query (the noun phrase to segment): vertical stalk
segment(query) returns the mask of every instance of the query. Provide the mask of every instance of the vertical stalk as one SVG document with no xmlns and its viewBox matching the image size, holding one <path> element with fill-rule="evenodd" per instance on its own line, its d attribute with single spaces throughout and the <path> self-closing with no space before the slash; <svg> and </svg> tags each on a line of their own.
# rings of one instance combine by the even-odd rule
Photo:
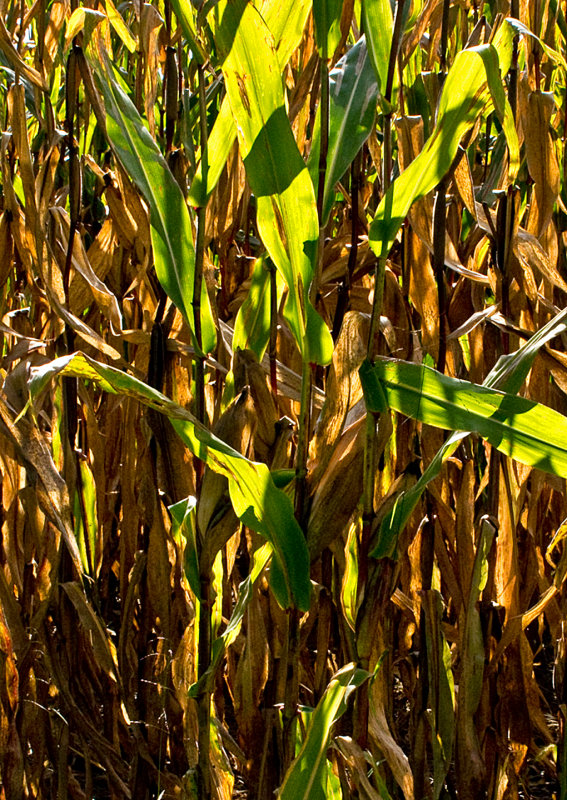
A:
<svg viewBox="0 0 567 800">
<path fill-rule="evenodd" d="M 319 234 L 314 277 L 309 293 L 312 304 L 316 303 L 321 277 L 324 243 L 323 206 L 328 146 L 329 110 L 329 81 L 327 57 L 327 41 L 324 35 L 319 63 L 321 80 L 320 106 L 321 110 L 320 146 L 318 173 L 317 206 L 319 225 Z M 294 757 L 294 731 L 299 695 L 298 671 L 300 634 L 299 629 L 300 613 L 296 610 L 291 610 L 289 615 L 286 687 L 283 714 L 283 765 L 284 774 Z M 312 370 L 311 365 L 304 356 L 302 366 L 301 405 L 298 426 L 298 437 L 295 464 L 295 494 L 294 503 L 295 517 L 305 530 L 306 472 L 311 414 Z"/>
<path fill-rule="evenodd" d="M 201 310 L 201 296 L 203 273 L 206 215 L 206 204 L 197 210 L 197 232 L 193 296 L 194 337 L 196 342 L 195 367 L 195 415 L 200 422 L 205 423 L 204 372 L 204 355 L 202 351 Z M 205 683 L 197 700 L 198 729 L 199 745 L 198 768 L 199 797 L 203 800 L 209 800 L 211 795 L 210 752 L 210 704 L 211 700 L 210 687 Z M 200 575 L 200 594 L 198 636 L 198 679 L 202 678 L 210 664 L 212 632 L 211 623 L 211 612 L 212 604 L 210 571 L 207 567 Z M 208 139 L 206 108 L 206 94 L 204 64 L 199 63 L 197 67 L 198 82 L 200 138 L 202 172 L 206 183 L 208 167 L 207 143 Z"/>
<path fill-rule="evenodd" d="M 437 284 L 439 319 L 439 343 L 437 363 L 437 370 L 442 373 L 445 371 L 446 361 L 447 331 L 447 308 L 445 284 L 445 251 L 446 229 L 446 199 L 447 177 L 444 177 L 438 185 L 434 204 L 433 217 L 433 268 Z"/>
<path fill-rule="evenodd" d="M 446 359 L 447 317 L 445 281 L 446 214 L 446 194 L 448 182 L 448 177 L 444 176 L 437 186 L 433 215 L 433 268 L 437 283 L 439 318 L 439 345 L 437 363 L 437 370 L 442 373 L 445 371 Z M 439 81 L 441 89 L 445 80 L 447 69 L 447 51 L 449 12 L 451 0 L 444 0 L 443 6 L 440 51 L 440 64 Z"/>
<path fill-rule="evenodd" d="M 334 341 L 337 340 L 345 313 L 348 307 L 351 283 L 351 279 L 356 267 L 358 244 L 358 230 L 359 224 L 358 211 L 360 184 L 362 153 L 361 149 L 354 160 L 351 167 L 351 243 L 346 273 L 339 288 L 335 313 L 333 323 L 332 336 Z"/>
<path fill-rule="evenodd" d="M 327 163 L 329 128 L 329 75 L 327 59 L 327 43 L 325 38 L 322 49 L 322 53 L 319 59 L 320 81 L 321 85 L 320 94 L 321 123 L 320 128 L 320 145 L 318 171 L 317 202 L 317 209 L 319 224 L 319 234 L 314 279 L 310 288 L 310 295 L 312 303 L 316 303 L 321 280 L 324 242 L 323 207 L 325 182 Z"/>
<path fill-rule="evenodd" d="M 201 350 L 202 344 L 201 315 L 201 294 L 203 274 L 206 216 L 206 205 L 197 209 L 197 232 L 193 295 L 194 334 L 198 349 L 195 358 L 195 415 L 201 422 L 205 422 L 204 387 L 204 356 Z M 207 143 L 208 137 L 206 111 L 206 95 L 204 65 L 198 64 L 197 70 L 198 76 L 199 112 L 201 155 L 203 179 L 207 181 L 208 164 Z"/>
<path fill-rule="evenodd" d="M 268 348 L 270 368 L 270 380 L 271 388 L 274 399 L 277 397 L 277 365 L 276 361 L 277 351 L 277 320 L 278 316 L 277 287 L 276 268 L 270 258 L 268 261 L 268 267 L 270 274 L 270 335 Z"/>
<path fill-rule="evenodd" d="M 295 464 L 296 480 L 295 503 L 295 516 L 301 526 L 304 522 L 306 485 L 305 486 L 307 460 L 308 452 L 312 382 L 312 368 L 308 361 L 304 358 L 302 372 L 301 397 L 301 405 L 298 423 L 298 437 Z"/>
<path fill-rule="evenodd" d="M 368 579 L 368 557 L 374 513 L 375 451 L 377 428 L 379 424 L 379 414 L 367 412 L 366 419 L 363 476 L 363 522 L 359 550 L 359 571 L 358 590 L 361 603 L 363 599 Z M 392 45 L 390 52 L 384 99 L 388 112 L 384 115 L 383 130 L 383 158 L 382 171 L 383 193 L 387 192 L 390 185 L 391 168 L 392 164 L 391 145 L 392 108 L 391 104 L 394 78 L 401 39 L 403 13 L 406 0 L 398 0 L 395 14 Z M 367 345 L 367 358 L 371 361 L 375 359 L 384 292 L 385 273 L 388 253 L 383 250 L 376 262 L 374 278 L 374 295 L 369 335 Z M 368 692 L 360 692 L 355 699 L 353 722 L 355 734 L 359 745 L 365 748 L 368 728 Z"/>
<path fill-rule="evenodd" d="M 394 78 L 397 59 L 401 42 L 403 13 L 407 0 L 398 0 L 396 10 L 394 22 L 392 46 L 390 52 L 386 85 L 384 93 L 384 99 L 387 106 L 391 105 Z M 384 194 L 388 189 L 391 181 L 392 155 L 391 139 L 392 117 L 393 109 L 391 109 L 384 115 L 383 136 L 383 168 L 382 181 Z"/>
</svg>

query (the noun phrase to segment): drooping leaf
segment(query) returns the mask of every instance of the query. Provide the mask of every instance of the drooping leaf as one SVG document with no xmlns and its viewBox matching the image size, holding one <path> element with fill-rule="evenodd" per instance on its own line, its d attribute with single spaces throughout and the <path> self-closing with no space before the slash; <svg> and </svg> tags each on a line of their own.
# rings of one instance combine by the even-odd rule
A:
<svg viewBox="0 0 567 800">
<path fill-rule="evenodd" d="M 197 207 L 205 205 L 210 194 L 217 184 L 232 147 L 237 137 L 236 127 L 228 99 L 225 96 L 208 140 L 207 169 L 206 178 L 203 174 L 202 162 L 199 166 L 193 180 L 189 195 L 189 202 Z M 311 0 L 265 0 L 261 8 L 261 14 L 274 39 L 279 64 L 282 71 L 300 42 L 311 7 Z"/>
<path fill-rule="evenodd" d="M 232 112 L 237 124 L 239 143 L 251 188 L 257 199 L 257 224 L 262 239 L 272 259 L 281 273 L 289 289 L 285 315 L 304 359 L 312 363 L 327 364 L 332 354 L 332 340 L 326 325 L 310 303 L 309 294 L 318 239 L 318 220 L 312 183 L 294 138 L 286 112 L 279 64 L 272 35 L 260 15 L 252 5 L 241 1 L 222 6 L 222 22 L 216 32 L 216 44 L 223 57 L 223 71 Z"/>
<path fill-rule="evenodd" d="M 399 229 L 413 203 L 433 189 L 449 170 L 455 158 L 460 141 L 482 113 L 495 109 L 502 122 L 509 149 L 509 177 L 512 181 L 519 166 L 519 153 L 518 140 L 510 107 L 505 95 L 500 74 L 497 50 L 491 45 L 484 45 L 466 49 L 457 54 L 445 81 L 437 115 L 435 127 L 420 154 L 392 184 L 380 203 L 369 230 L 369 242 L 374 252 L 379 256 L 387 256 Z"/>
<path fill-rule="evenodd" d="M 294 516 L 291 500 L 275 486 L 266 465 L 250 461 L 220 440 L 194 418 L 189 412 L 143 382 L 117 369 L 101 364 L 82 353 L 75 353 L 55 360 L 32 370 L 29 386 L 32 401 L 39 394 L 49 381 L 58 376 L 68 375 L 93 381 L 105 392 L 131 397 L 169 417 L 177 433 L 192 453 L 214 470 L 228 477 L 230 497 L 235 511 L 244 524 L 263 535 L 273 547 L 274 555 L 271 577 L 272 587 L 279 603 L 284 607 L 294 604 L 302 610 L 308 610 L 310 599 L 309 558 L 304 536 Z"/>
<path fill-rule="evenodd" d="M 195 510 L 197 503 L 196 497 L 190 496 L 167 507 L 172 519 L 172 536 L 175 541 L 182 542 L 184 558 L 184 571 L 190 587 L 194 595 L 199 599 L 201 590 L 200 583 L 199 566 L 196 539 L 196 529 Z"/>
<path fill-rule="evenodd" d="M 550 408 L 521 397 L 446 376 L 426 366 L 399 361 L 380 359 L 372 366 L 368 361 L 363 364 L 360 371 L 366 405 L 369 411 L 380 411 L 380 391 L 384 394 L 389 407 L 424 423 L 449 430 L 476 432 L 503 453 L 521 462 L 562 477 L 567 477 L 567 418 Z M 552 441 L 548 434 L 553 431 Z"/>
<path fill-rule="evenodd" d="M 93 70 L 106 107 L 106 128 L 108 137 L 115 154 L 143 195 L 150 209 L 151 235 L 156 272 L 160 282 L 167 294 L 184 315 L 194 333 L 195 329 L 193 289 L 195 258 L 190 215 L 180 187 L 143 122 L 136 108 L 121 86 L 102 46 L 93 38 L 92 46 L 87 49 L 87 56 Z M 201 287 L 200 310 L 203 352 L 210 352 L 215 346 L 216 332 L 206 287 L 204 280 Z"/>
<path fill-rule="evenodd" d="M 329 136 L 323 204 L 322 223 L 326 225 L 332 207 L 335 184 L 345 173 L 371 132 L 374 121 L 378 91 L 378 86 L 375 75 L 369 60 L 364 35 L 358 41 L 337 64 L 329 74 Z M 320 143 L 320 108 L 317 113 L 313 138 L 313 143 L 308 162 L 308 166 L 314 187 L 318 179 Z"/>
<path fill-rule="evenodd" d="M 380 558 L 385 556 L 394 557 L 397 540 L 428 484 L 439 475 L 444 462 L 453 454 L 461 441 L 469 435 L 469 431 L 459 431 L 451 434 L 434 457 L 415 485 L 401 495 L 392 511 L 386 515 L 381 524 L 377 543 L 372 553 L 373 557 Z M 549 341 L 567 329 L 567 309 L 557 315 L 536 333 L 520 348 L 515 353 L 502 355 L 484 381 L 483 386 L 514 394 L 518 392 L 527 376 L 539 349 Z M 383 396 L 382 403 L 386 407 L 386 400 Z"/>
<path fill-rule="evenodd" d="M 346 702 L 350 694 L 369 678 L 369 673 L 358 668 L 353 664 L 348 664 L 336 673 L 328 685 L 323 696 L 312 715 L 305 739 L 297 756 L 286 774 L 279 793 L 280 800 L 326 800 L 326 754 L 333 724 L 340 718 L 346 709 Z"/>
</svg>

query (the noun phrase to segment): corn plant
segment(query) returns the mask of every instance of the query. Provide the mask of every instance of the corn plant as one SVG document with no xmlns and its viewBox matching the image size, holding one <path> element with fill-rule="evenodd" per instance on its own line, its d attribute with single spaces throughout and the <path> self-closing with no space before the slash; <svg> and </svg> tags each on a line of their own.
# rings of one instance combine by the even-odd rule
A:
<svg viewBox="0 0 567 800">
<path fill-rule="evenodd" d="M 3 0 L 0 26 L 1 197 L 0 202 L 0 491 L 0 798 L 190 798 L 433 798 L 567 797 L 566 694 L 565 682 L 567 410 L 565 276 L 567 24 L 561 3 L 391 0 L 164 0 L 154 3 Z"/>
</svg>

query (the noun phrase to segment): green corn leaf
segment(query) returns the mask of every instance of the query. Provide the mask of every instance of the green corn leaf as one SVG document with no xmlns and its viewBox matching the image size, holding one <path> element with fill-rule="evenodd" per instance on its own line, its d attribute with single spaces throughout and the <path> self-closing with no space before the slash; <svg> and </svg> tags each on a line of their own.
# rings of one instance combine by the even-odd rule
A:
<svg viewBox="0 0 567 800">
<path fill-rule="evenodd" d="M 327 787 L 326 774 L 326 754 L 333 725 L 345 711 L 348 698 L 352 692 L 368 679 L 369 673 L 358 668 L 353 664 L 348 664 L 336 673 L 327 687 L 324 694 L 312 715 L 305 739 L 297 756 L 289 768 L 279 792 L 279 800 L 325 800 Z"/>
<path fill-rule="evenodd" d="M 394 557 L 398 537 L 404 528 L 428 484 L 439 475 L 443 464 L 454 452 L 461 441 L 469 435 L 469 431 L 459 431 L 451 434 L 432 460 L 415 485 L 400 496 L 392 512 L 387 514 L 381 524 L 377 543 L 371 554 L 375 557 Z M 525 344 L 514 353 L 501 356 L 497 363 L 483 382 L 484 387 L 500 390 L 513 394 L 518 392 L 526 377 L 540 348 L 553 338 L 567 330 L 567 309 L 558 314 L 529 339 Z M 375 386 L 376 392 L 382 392 L 382 396 L 375 395 L 374 402 L 380 401 L 382 411 L 386 408 L 387 404 L 381 387 Z"/>
<path fill-rule="evenodd" d="M 237 137 L 236 127 L 228 99 L 225 96 L 208 141 L 208 161 L 206 179 L 200 164 L 194 177 L 189 194 L 189 202 L 196 207 L 205 205 L 210 194 L 217 184 L 232 147 Z M 311 0 L 265 0 L 261 8 L 261 14 L 273 36 L 281 72 L 287 64 L 292 54 L 300 43 L 311 7 Z"/>
<path fill-rule="evenodd" d="M 261 362 L 269 341 L 270 331 L 271 284 L 269 263 L 266 257 L 262 256 L 255 263 L 249 291 L 236 317 L 232 344 L 233 352 L 238 348 L 252 350 Z M 280 275 L 276 272 L 276 283 L 277 307 L 279 308 L 283 292 L 283 282 Z"/>
<path fill-rule="evenodd" d="M 358 537 L 360 534 L 361 521 L 359 517 L 352 523 L 349 530 L 345 552 L 345 567 L 342 581 L 341 592 L 341 602 L 345 618 L 353 633 L 356 629 L 356 620 L 359 599 L 358 594 L 359 570 L 360 559 L 359 556 Z"/>
<path fill-rule="evenodd" d="M 183 314 L 194 332 L 193 290 L 195 258 L 190 215 L 180 188 L 136 108 L 121 86 L 105 52 L 94 40 L 86 53 L 104 100 L 107 115 L 106 124 L 108 138 L 115 154 L 143 195 L 150 209 L 151 239 L 157 276 L 167 294 Z M 202 349 L 205 353 L 213 349 L 216 342 L 216 331 L 205 283 L 203 280 L 200 302 Z"/>
<path fill-rule="evenodd" d="M 223 68 L 228 96 L 237 127 L 240 147 L 251 188 L 257 199 L 257 223 L 262 240 L 287 285 L 289 293 L 285 309 L 285 316 L 304 359 L 312 363 L 326 364 L 331 360 L 333 345 L 328 329 L 309 301 L 309 292 L 317 249 L 319 227 L 313 186 L 309 174 L 297 147 L 285 108 L 282 79 L 272 35 L 254 7 L 243 0 L 223 6 L 222 21 L 216 32 L 217 47 L 224 57 Z"/>
<path fill-rule="evenodd" d="M 449 170 L 455 158 L 460 141 L 482 113 L 488 113 L 495 109 L 502 123 L 509 147 L 509 179 L 513 181 L 519 166 L 519 146 L 512 113 L 504 92 L 499 67 L 498 52 L 491 44 L 464 50 L 458 53 L 445 81 L 434 128 L 422 151 L 392 184 L 380 203 L 369 230 L 369 242 L 374 252 L 379 256 L 387 256 L 400 227 L 414 202 L 432 190 Z"/>
<path fill-rule="evenodd" d="M 390 53 L 393 34 L 393 16 L 390 0 L 362 0 L 362 21 L 367 43 L 369 57 L 379 82 L 379 91 L 384 92 L 386 87 Z"/>
<path fill-rule="evenodd" d="M 97 562 L 96 553 L 98 537 L 98 523 L 96 503 L 96 487 L 93 474 L 87 462 L 83 460 L 79 461 L 80 476 L 80 484 L 75 493 L 74 505 L 75 527 L 75 534 L 85 573 L 92 577 L 96 577 Z"/>
<path fill-rule="evenodd" d="M 197 31 L 196 18 L 196 14 L 192 4 L 183 0 L 172 0 L 172 6 L 174 13 L 178 20 L 184 35 L 194 56 L 200 64 L 205 64 L 209 57 L 203 45 L 200 41 Z"/>
<path fill-rule="evenodd" d="M 331 58 L 341 39 L 341 34 L 340 23 L 343 4 L 342 0 L 313 0 L 313 16 L 316 42 L 319 53 L 323 58 Z"/>
<path fill-rule="evenodd" d="M 310 602 L 309 556 L 304 536 L 294 516 L 292 502 L 284 493 L 276 488 L 266 465 L 250 461 L 220 440 L 194 418 L 192 414 L 143 382 L 114 368 L 102 364 L 81 353 L 75 353 L 55 360 L 32 370 L 29 386 L 31 399 L 35 400 L 47 383 L 55 377 L 68 375 L 95 382 L 105 392 L 131 397 L 169 417 L 177 433 L 189 449 L 212 469 L 228 478 L 230 498 L 236 513 L 244 524 L 263 535 L 273 547 L 274 559 L 272 564 L 271 583 L 277 600 L 284 608 L 294 604 L 302 610 L 308 610 Z"/>
<path fill-rule="evenodd" d="M 527 376 L 541 347 L 555 337 L 567 331 L 567 308 L 559 313 L 534 334 L 530 338 L 523 346 L 513 353 L 501 355 L 496 364 L 484 380 L 483 385 L 511 393 L 518 393 Z"/>
<path fill-rule="evenodd" d="M 196 530 L 195 511 L 197 503 L 196 497 L 190 496 L 167 507 L 172 519 L 171 533 L 174 540 L 182 547 L 184 555 L 184 571 L 190 587 L 194 595 L 199 599 L 201 590 L 197 547 L 196 540 Z"/>
<path fill-rule="evenodd" d="M 368 56 L 365 38 L 361 37 L 329 74 L 329 138 L 323 202 L 322 225 L 327 224 L 334 198 L 334 186 L 346 172 L 358 152 L 370 134 L 373 126 L 378 95 L 378 84 Z M 318 178 L 320 143 L 320 108 L 316 117 L 312 148 L 307 165 L 315 188 Z"/>
<path fill-rule="evenodd" d="M 476 432 L 497 449 L 520 462 L 563 477 L 567 477 L 567 418 L 550 408 L 521 397 L 443 375 L 428 367 L 399 361 L 380 359 L 373 366 L 367 361 L 361 366 L 360 373 L 366 404 L 369 411 L 378 411 L 374 398 L 378 384 L 386 396 L 389 407 L 424 423 L 449 430 Z"/>
</svg>

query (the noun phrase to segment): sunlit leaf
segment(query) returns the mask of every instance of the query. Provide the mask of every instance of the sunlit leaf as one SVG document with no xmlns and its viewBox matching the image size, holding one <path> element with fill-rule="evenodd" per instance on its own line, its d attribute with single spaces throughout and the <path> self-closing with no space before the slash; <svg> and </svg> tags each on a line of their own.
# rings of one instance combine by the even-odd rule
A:
<svg viewBox="0 0 567 800">
<path fill-rule="evenodd" d="M 455 451 L 461 441 L 469 435 L 469 430 L 452 433 L 447 439 L 414 486 L 399 497 L 394 508 L 382 521 L 378 541 L 372 555 L 376 557 L 388 556 L 393 557 L 398 537 L 407 523 L 412 512 L 429 483 L 439 475 L 443 464 Z M 501 390 L 513 394 L 518 392 L 527 376 L 539 349 L 550 340 L 567 329 L 567 309 L 551 320 L 514 353 L 501 356 L 497 363 L 487 376 L 483 383 L 485 387 Z M 384 408 L 388 405 L 382 392 L 381 402 Z"/>
<path fill-rule="evenodd" d="M 488 113 L 495 108 L 500 118 L 507 137 L 510 156 L 509 161 L 509 179 L 513 180 L 519 165 L 519 150 L 517 136 L 509 104 L 505 96 L 500 73 L 497 51 L 491 44 L 459 51 L 445 81 L 437 115 L 435 127 L 421 152 L 392 184 L 380 203 L 369 230 L 369 243 L 378 256 L 387 256 L 401 225 L 415 201 L 429 192 L 436 186 L 451 167 L 461 140 L 482 113 Z"/>
<path fill-rule="evenodd" d="M 252 350 L 261 361 L 269 341 L 270 329 L 271 278 L 269 261 L 263 256 L 255 262 L 250 288 L 243 303 L 238 312 L 235 323 L 232 345 L 234 352 L 238 348 Z M 279 308 L 283 290 L 283 282 L 278 272 L 276 277 L 277 291 L 277 308 Z"/>
<path fill-rule="evenodd" d="M 275 556 L 271 574 L 272 586 L 279 603 L 284 607 L 294 603 L 301 609 L 308 610 L 310 600 L 309 558 L 303 534 L 294 516 L 291 500 L 275 486 L 266 465 L 250 461 L 217 438 L 194 418 L 189 412 L 143 382 L 114 368 L 102 364 L 81 353 L 67 355 L 33 370 L 29 385 L 32 398 L 37 397 L 48 382 L 57 376 L 69 375 L 96 382 L 103 391 L 131 397 L 169 417 L 177 433 L 192 452 L 212 469 L 228 477 L 231 501 L 235 511 L 245 525 L 259 532 L 272 544 Z"/>
<path fill-rule="evenodd" d="M 367 42 L 369 58 L 379 81 L 379 91 L 384 92 L 386 88 L 388 68 L 393 31 L 393 15 L 390 0 L 362 0 L 362 19 Z"/>
<path fill-rule="evenodd" d="M 360 371 L 366 405 L 370 411 L 379 411 L 380 407 L 376 400 L 379 391 L 383 392 L 390 407 L 408 416 L 433 426 L 455 431 L 469 431 L 478 433 L 500 451 L 520 462 L 567 478 L 567 418 L 550 408 L 521 397 L 445 376 L 426 366 L 405 362 L 380 359 L 374 366 L 365 361 Z M 550 442 L 549 430 L 555 434 Z"/>
<path fill-rule="evenodd" d="M 237 137 L 236 127 L 228 99 L 225 96 L 208 140 L 207 169 L 206 180 L 203 174 L 203 168 L 201 163 L 192 182 L 188 201 L 195 206 L 204 206 L 219 179 L 231 149 Z M 261 7 L 261 14 L 274 39 L 280 70 L 285 68 L 293 52 L 300 42 L 311 7 L 311 0 L 265 0 Z"/>
<path fill-rule="evenodd" d="M 241 1 L 224 6 L 221 24 L 216 32 L 217 45 L 223 56 L 223 71 L 232 112 L 236 121 L 241 152 L 251 188 L 257 199 L 257 222 L 260 235 L 270 255 L 288 286 L 289 294 L 285 308 L 285 315 L 304 359 L 313 363 L 327 364 L 332 354 L 332 341 L 328 329 L 309 301 L 309 294 L 318 239 L 318 222 L 314 192 L 309 174 L 297 147 L 285 109 L 283 87 L 273 38 L 261 17 L 254 7 Z"/>
</svg>

